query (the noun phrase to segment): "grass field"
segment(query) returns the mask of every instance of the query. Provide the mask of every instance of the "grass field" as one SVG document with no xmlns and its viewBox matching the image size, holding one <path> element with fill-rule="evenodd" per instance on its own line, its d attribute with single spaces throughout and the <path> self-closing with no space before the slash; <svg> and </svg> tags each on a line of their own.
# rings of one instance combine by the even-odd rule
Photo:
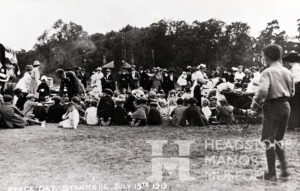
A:
<svg viewBox="0 0 300 191">
<path fill-rule="evenodd" d="M 266 167 L 265 155 L 263 148 L 238 148 L 230 149 L 227 144 L 240 141 L 259 142 L 261 127 L 251 125 L 250 132 L 246 133 L 237 130 L 232 133 L 222 128 L 203 127 L 195 128 L 149 127 L 134 128 L 130 127 L 97 127 L 79 126 L 78 130 L 62 129 L 58 128 L 54 125 L 47 124 L 46 128 L 32 126 L 25 129 L 0 130 L 0 189 L 13 191 L 36 190 L 50 191 L 71 190 L 149 190 L 208 191 L 212 190 L 233 191 L 249 190 L 278 191 L 300 190 L 300 170 L 299 149 L 300 131 L 286 133 L 286 140 L 292 143 L 286 148 L 289 165 L 289 170 L 292 175 L 287 182 L 280 180 L 275 183 L 253 179 L 255 173 L 262 173 Z M 173 173 L 163 169 L 163 180 L 157 183 L 150 182 L 147 178 L 151 176 L 152 161 L 151 145 L 145 142 L 148 140 L 169 140 L 168 144 L 164 145 L 163 150 L 164 157 L 178 157 L 178 147 L 171 141 L 178 140 L 195 140 L 190 149 L 190 175 L 196 179 L 193 181 L 183 181 L 179 180 L 178 170 Z M 224 164 L 220 158 L 233 157 L 242 158 L 243 155 L 252 159 L 237 163 L 229 162 Z M 220 140 L 218 148 L 205 148 L 205 144 L 214 140 Z M 218 163 L 207 163 L 207 157 L 219 158 Z M 126 188 L 114 188 L 117 183 L 131 186 Z M 207 176 L 211 173 L 217 173 L 217 176 Z M 235 176 L 225 176 L 225 172 Z"/>
</svg>

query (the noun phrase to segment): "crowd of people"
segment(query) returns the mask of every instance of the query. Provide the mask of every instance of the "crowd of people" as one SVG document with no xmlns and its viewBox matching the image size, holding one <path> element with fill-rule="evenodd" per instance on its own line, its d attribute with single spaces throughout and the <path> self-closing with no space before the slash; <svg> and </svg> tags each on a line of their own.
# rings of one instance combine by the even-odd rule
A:
<svg viewBox="0 0 300 191">
<path fill-rule="evenodd" d="M 204 126 L 213 123 L 226 123 L 235 121 L 233 113 L 234 109 L 220 92 L 225 89 L 229 89 L 233 91 L 255 93 L 259 86 L 260 74 L 263 68 L 259 67 L 244 68 L 243 66 L 233 67 L 229 69 L 217 67 L 213 70 L 208 70 L 205 64 L 194 67 L 188 66 L 178 75 L 174 68 L 166 69 L 158 67 L 147 69 L 133 65 L 129 68 L 122 68 L 118 74 L 113 75 L 111 69 L 103 69 L 99 67 L 92 73 L 89 80 L 84 69 L 78 67 L 69 70 L 57 69 L 56 74 L 60 81 L 60 88 L 56 95 L 50 89 L 46 76 L 41 76 L 39 61 L 35 61 L 32 65 L 27 65 L 23 76 L 16 85 L 13 95 L 4 95 L 0 111 L 3 124 L 11 128 L 34 124 L 45 126 L 45 123 L 58 123 L 60 127 L 77 129 L 79 123 L 104 126 L 115 125 L 129 125 L 133 126 L 154 125 L 193 126 Z"/>
</svg>

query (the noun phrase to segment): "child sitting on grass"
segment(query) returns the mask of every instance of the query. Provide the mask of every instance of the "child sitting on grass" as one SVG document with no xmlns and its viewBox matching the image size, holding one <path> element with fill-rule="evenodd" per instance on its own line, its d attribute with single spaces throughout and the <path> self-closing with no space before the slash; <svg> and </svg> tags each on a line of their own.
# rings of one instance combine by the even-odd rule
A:
<svg viewBox="0 0 300 191">
<path fill-rule="evenodd" d="M 84 116 L 87 125 L 98 125 L 97 109 L 97 102 L 96 100 L 92 100 L 90 103 L 90 107 L 88 108 L 87 109 L 85 113 L 85 118 Z"/>
<path fill-rule="evenodd" d="M 116 107 L 115 107 L 113 112 L 112 123 L 115 125 L 121 126 L 123 125 L 127 125 L 128 123 L 127 116 L 127 112 L 125 108 L 124 107 L 124 102 L 125 100 L 120 98 L 120 97 L 116 99 Z"/>
<path fill-rule="evenodd" d="M 183 116 L 183 114 L 186 108 L 183 104 L 184 104 L 184 100 L 182 98 L 178 98 L 177 101 L 177 107 L 175 107 L 173 111 L 172 111 L 170 115 L 171 117 L 171 124 L 176 127 L 179 126 L 180 121 Z"/>
<path fill-rule="evenodd" d="M 147 116 L 145 110 L 145 108 L 143 106 L 143 101 L 139 100 L 137 100 L 136 103 L 137 106 L 135 107 L 137 108 L 135 112 L 131 114 L 132 119 L 130 123 L 130 125 L 135 127 L 139 126 L 143 126 L 146 125 L 147 121 Z"/>
<path fill-rule="evenodd" d="M 162 122 L 162 117 L 158 109 L 157 108 L 158 105 L 157 102 L 151 102 L 150 104 L 150 108 L 148 116 L 148 124 L 151 125 L 160 125 Z"/>
<path fill-rule="evenodd" d="M 234 122 L 235 121 L 233 113 L 234 107 L 228 104 L 226 99 L 222 99 L 218 102 L 220 102 L 220 106 L 218 106 L 219 115 L 218 118 L 220 123 L 223 124 L 230 124 Z"/>
<path fill-rule="evenodd" d="M 80 118 L 78 110 L 77 110 L 72 102 L 69 102 L 67 106 L 67 111 L 62 117 L 64 121 L 63 121 L 59 123 L 59 127 L 66 128 L 70 128 L 77 129 L 79 122 Z"/>
</svg>

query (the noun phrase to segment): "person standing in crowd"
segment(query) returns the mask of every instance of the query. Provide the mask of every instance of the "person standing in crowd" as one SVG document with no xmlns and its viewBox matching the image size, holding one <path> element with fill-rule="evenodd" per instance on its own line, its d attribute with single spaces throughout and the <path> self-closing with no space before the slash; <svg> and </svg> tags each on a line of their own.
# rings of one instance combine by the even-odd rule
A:
<svg viewBox="0 0 300 191">
<path fill-rule="evenodd" d="M 81 81 L 83 76 L 82 77 L 81 68 L 79 67 L 75 67 L 74 73 L 75 72 L 77 78 Z"/>
<path fill-rule="evenodd" d="M 91 87 L 95 89 L 99 96 L 100 95 L 102 94 L 102 80 L 104 76 L 102 72 L 102 68 L 100 67 L 99 66 L 96 70 L 96 73 L 92 76 L 91 81 Z"/>
<path fill-rule="evenodd" d="M 288 128 L 288 130 L 293 130 L 300 127 L 300 54 L 294 51 L 293 51 L 284 58 L 283 57 L 283 61 L 288 62 L 291 69 L 290 70 L 293 76 L 294 81 L 295 85 L 295 94 L 290 100 L 291 111 L 289 123 Z"/>
<path fill-rule="evenodd" d="M 25 67 L 25 71 L 26 71 L 23 76 L 17 83 L 15 89 L 21 89 L 22 92 L 27 93 L 29 92 L 29 88 L 31 83 L 31 75 L 33 68 L 33 66 L 32 65 L 28 65 Z"/>
<path fill-rule="evenodd" d="M 180 88 L 180 90 L 184 91 L 186 87 L 188 84 L 187 75 L 185 71 L 183 71 L 181 75 L 179 77 L 177 81 L 177 83 Z"/>
<path fill-rule="evenodd" d="M 266 144 L 266 155 L 268 167 L 268 171 L 261 176 L 257 177 L 257 178 L 266 180 L 275 181 L 277 180 L 275 165 L 276 154 L 279 157 L 281 172 L 281 177 L 285 178 L 289 176 L 287 169 L 287 165 L 283 148 L 280 142 L 283 140 L 286 128 L 288 124 L 290 113 L 290 107 L 288 99 L 294 95 L 294 85 L 292 73 L 282 65 L 281 61 L 282 57 L 282 47 L 275 44 L 267 45 L 263 50 L 263 60 L 264 64 L 267 68 L 262 72 L 259 84 L 259 88 L 254 97 L 251 107 L 255 112 L 262 104 L 264 117 L 263 124 L 262 136 L 261 140 Z"/>
<path fill-rule="evenodd" d="M 136 70 L 136 66 L 134 65 L 132 65 L 130 77 L 130 81 L 129 86 L 130 84 L 130 89 L 133 90 L 138 88 L 140 84 L 139 85 L 140 81 L 140 73 Z"/>
<path fill-rule="evenodd" d="M 214 72 L 213 71 L 212 77 L 214 78 L 218 78 L 216 77 L 222 78 L 222 74 L 220 66 L 219 68 L 218 66 Z"/>
<path fill-rule="evenodd" d="M 187 78 L 186 77 L 187 83 L 187 85 L 189 89 L 192 85 L 192 67 L 191 66 L 187 66 L 186 68 L 186 72 Z"/>
<path fill-rule="evenodd" d="M 201 91 L 202 91 L 201 89 L 203 84 L 207 83 L 206 82 L 204 79 L 200 78 L 197 79 L 197 84 L 194 89 L 193 93 L 193 97 L 197 100 L 197 104 L 200 108 L 201 106 L 202 100 L 201 102 L 202 96 Z"/>
<path fill-rule="evenodd" d="M 165 94 L 168 95 L 171 90 L 175 89 L 175 84 L 177 80 L 175 76 L 174 77 L 174 72 L 175 72 L 173 68 L 170 68 L 168 71 L 168 76 L 167 74 L 163 80 Z"/>
<path fill-rule="evenodd" d="M 122 91 L 124 89 L 126 89 L 126 91 L 128 90 L 129 82 L 130 77 L 129 76 L 127 73 L 126 69 L 124 68 L 122 68 L 120 75 L 119 73 L 118 84 L 119 90 Z"/>
<path fill-rule="evenodd" d="M 251 71 L 249 69 L 245 69 L 244 74 L 245 72 L 245 75 L 241 82 L 242 88 L 244 90 L 246 90 L 248 86 L 248 85 L 251 81 L 252 77 L 251 76 Z"/>
<path fill-rule="evenodd" d="M 107 89 L 107 88 L 112 90 L 113 92 L 115 89 L 115 82 L 112 75 L 111 74 L 111 70 L 109 68 L 105 70 L 107 71 L 106 72 L 102 80 L 103 88 L 103 89 Z"/>
<path fill-rule="evenodd" d="M 152 89 L 158 92 L 160 90 L 161 86 L 162 79 L 162 75 L 160 71 L 160 68 L 159 67 L 155 68 L 157 67 L 153 68 L 153 73 L 154 71 L 153 78 L 153 83 L 151 89 Z"/>
<path fill-rule="evenodd" d="M 150 77 L 146 69 L 145 71 L 141 66 L 140 68 L 140 86 L 145 90 L 149 91 L 150 89 Z"/>
<path fill-rule="evenodd" d="M 81 81 L 85 89 L 86 87 L 87 89 L 87 80 L 88 78 L 86 72 L 84 68 L 81 69 L 81 74 L 82 78 Z"/>
<path fill-rule="evenodd" d="M 33 69 L 31 73 L 31 82 L 29 86 L 29 93 L 32 94 L 36 95 L 37 97 L 37 90 L 40 80 L 39 82 L 40 78 L 40 62 L 36 60 L 37 61 L 34 61 L 33 65 Z"/>
<path fill-rule="evenodd" d="M 238 68 L 238 70 L 234 75 L 234 81 L 241 80 L 243 80 L 244 76 L 245 78 L 245 73 L 243 71 L 243 66 L 240 65 Z"/>
<path fill-rule="evenodd" d="M 70 101 L 75 96 L 79 96 L 85 93 L 84 88 L 80 81 L 79 80 L 76 76 L 74 72 L 70 71 L 65 72 L 63 69 L 57 69 L 56 72 L 57 75 L 61 80 L 59 93 L 58 95 L 62 97 L 63 97 L 64 93 L 64 89 L 66 86 L 68 96 Z"/>
</svg>

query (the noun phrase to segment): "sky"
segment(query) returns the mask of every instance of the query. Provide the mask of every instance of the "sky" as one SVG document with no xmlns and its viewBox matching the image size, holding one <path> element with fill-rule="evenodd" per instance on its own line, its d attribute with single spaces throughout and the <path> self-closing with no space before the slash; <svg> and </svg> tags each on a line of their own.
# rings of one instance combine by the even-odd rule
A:
<svg viewBox="0 0 300 191">
<path fill-rule="evenodd" d="M 282 30 L 286 31 L 288 35 L 292 37 L 297 35 L 297 19 L 300 19 L 300 0 L 0 0 L 0 43 L 17 50 L 22 49 L 28 50 L 32 49 L 38 38 L 46 29 L 50 29 L 54 22 L 61 18 L 66 22 L 72 21 L 83 26 L 83 29 L 90 34 L 97 33 L 105 33 L 114 30 L 119 30 L 128 24 L 138 27 L 144 27 L 149 25 L 162 19 L 181 20 L 191 23 L 195 20 L 205 21 L 211 18 L 219 19 L 228 23 L 238 21 L 246 22 L 251 28 L 251 35 L 258 36 L 259 32 L 265 28 L 267 23 L 275 19 L 277 19 Z"/>
</svg>

